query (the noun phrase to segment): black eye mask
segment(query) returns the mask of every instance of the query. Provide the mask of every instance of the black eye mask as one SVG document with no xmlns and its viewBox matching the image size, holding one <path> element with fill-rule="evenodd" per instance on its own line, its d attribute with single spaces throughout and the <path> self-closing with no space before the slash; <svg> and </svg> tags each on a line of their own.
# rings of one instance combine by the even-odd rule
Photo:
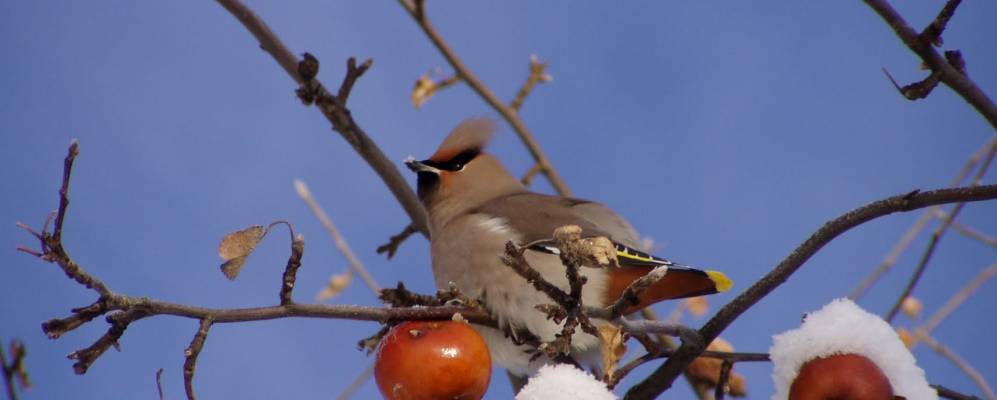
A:
<svg viewBox="0 0 997 400">
<path fill-rule="evenodd" d="M 464 166 L 475 158 L 481 153 L 480 149 L 470 149 L 462 152 L 448 160 L 443 162 L 428 160 L 420 161 L 422 164 L 442 170 L 454 172 L 462 170 Z"/>
</svg>

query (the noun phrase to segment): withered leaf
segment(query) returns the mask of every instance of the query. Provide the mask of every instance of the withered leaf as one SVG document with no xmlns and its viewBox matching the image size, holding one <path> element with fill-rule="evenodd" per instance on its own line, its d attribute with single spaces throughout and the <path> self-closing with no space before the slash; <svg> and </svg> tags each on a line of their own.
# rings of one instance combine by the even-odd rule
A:
<svg viewBox="0 0 997 400">
<path fill-rule="evenodd" d="M 253 252 L 266 233 L 265 228 L 260 225 L 255 225 L 248 228 L 230 233 L 224 237 L 219 246 L 219 256 L 225 261 L 221 266 L 222 271 L 228 279 L 233 280 L 237 277 L 249 255 Z"/>
<path fill-rule="evenodd" d="M 612 377 L 615 372 L 620 359 L 625 355 L 626 351 L 625 339 L 622 330 L 617 326 L 610 324 L 598 327 L 600 342 L 600 352 L 602 357 L 602 361 L 604 378 L 608 379 Z"/>
<path fill-rule="evenodd" d="M 346 271 L 340 274 L 333 275 L 326 286 L 316 295 L 316 301 L 323 301 L 336 296 L 343 292 L 352 283 L 353 277 L 353 270 L 347 269 Z"/>
<path fill-rule="evenodd" d="M 705 384 L 711 387 L 716 387 L 718 384 L 720 372 L 723 362 L 720 358 L 698 357 L 687 368 L 687 372 L 691 379 L 699 383 Z M 746 383 L 746 379 L 741 375 L 732 370 L 728 378 L 728 393 L 733 396 L 738 397 L 743 397 L 747 395 Z M 730 343 L 721 338 L 716 338 L 707 348 L 708 351 L 733 352 L 734 348 Z"/>
<path fill-rule="evenodd" d="M 416 108 L 419 108 L 434 95 L 438 88 L 437 83 L 426 74 L 422 74 L 417 80 L 411 96 L 411 101 Z"/>
</svg>

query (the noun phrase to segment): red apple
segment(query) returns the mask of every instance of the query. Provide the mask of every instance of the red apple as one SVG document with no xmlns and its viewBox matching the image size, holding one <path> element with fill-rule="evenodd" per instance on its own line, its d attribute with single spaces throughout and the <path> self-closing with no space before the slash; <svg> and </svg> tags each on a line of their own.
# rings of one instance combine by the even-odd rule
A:
<svg viewBox="0 0 997 400">
<path fill-rule="evenodd" d="M 846 400 L 892 400 L 894 395 L 892 387 L 888 379 L 879 367 L 869 359 L 861 355 L 851 354 L 841 354 L 823 358 L 812 359 L 804 364 L 790 387 L 789 400 L 823 400 L 827 399 Z"/>
<path fill-rule="evenodd" d="M 388 399 L 481 399 L 488 388 L 491 374 L 491 360 L 487 345 L 477 331 L 464 322 L 448 321 L 410 321 L 394 326 L 381 341 L 375 363 L 375 378 L 381 393 Z"/>
</svg>

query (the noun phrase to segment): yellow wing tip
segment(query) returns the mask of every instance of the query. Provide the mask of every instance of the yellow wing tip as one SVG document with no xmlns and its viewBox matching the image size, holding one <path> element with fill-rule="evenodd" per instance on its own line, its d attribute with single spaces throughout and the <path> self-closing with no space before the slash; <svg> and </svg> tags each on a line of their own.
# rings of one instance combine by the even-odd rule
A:
<svg viewBox="0 0 997 400">
<path fill-rule="evenodd" d="M 718 271 L 706 271 L 706 273 L 710 279 L 714 282 L 717 292 L 724 292 L 730 289 L 732 285 L 732 281 L 723 273 Z"/>
</svg>

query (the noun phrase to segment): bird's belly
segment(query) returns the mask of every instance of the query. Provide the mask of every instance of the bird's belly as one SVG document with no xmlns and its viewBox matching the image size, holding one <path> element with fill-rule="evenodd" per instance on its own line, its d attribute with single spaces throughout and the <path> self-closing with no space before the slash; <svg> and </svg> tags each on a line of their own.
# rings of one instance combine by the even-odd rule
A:
<svg viewBox="0 0 997 400">
<path fill-rule="evenodd" d="M 435 282 L 439 289 L 445 289 L 452 281 L 467 298 L 479 299 L 503 327 L 526 330 L 544 341 L 553 340 L 563 324 L 555 324 L 543 313 L 535 309 L 536 305 L 554 303 L 547 295 L 538 291 L 510 268 L 502 263 L 501 257 L 509 240 L 518 241 L 519 235 L 495 221 L 490 221 L 484 217 L 470 218 L 452 222 L 463 224 L 442 230 L 433 238 L 431 247 Z M 544 363 L 543 357 L 533 363 L 529 362 L 528 346 L 516 346 L 498 330 L 479 328 L 489 345 L 496 363 L 520 375 L 532 373 Z M 548 281 L 566 291 L 568 286 L 564 267 L 557 256 L 536 252 L 526 252 L 526 261 Z M 583 304 L 603 307 L 602 294 L 606 286 L 606 272 L 600 269 L 582 268 L 581 273 L 589 278 L 583 289 Z M 573 349 L 580 353 L 598 349 L 598 339 L 579 330 L 572 339 Z M 452 232 L 462 232 L 459 237 Z"/>
</svg>

